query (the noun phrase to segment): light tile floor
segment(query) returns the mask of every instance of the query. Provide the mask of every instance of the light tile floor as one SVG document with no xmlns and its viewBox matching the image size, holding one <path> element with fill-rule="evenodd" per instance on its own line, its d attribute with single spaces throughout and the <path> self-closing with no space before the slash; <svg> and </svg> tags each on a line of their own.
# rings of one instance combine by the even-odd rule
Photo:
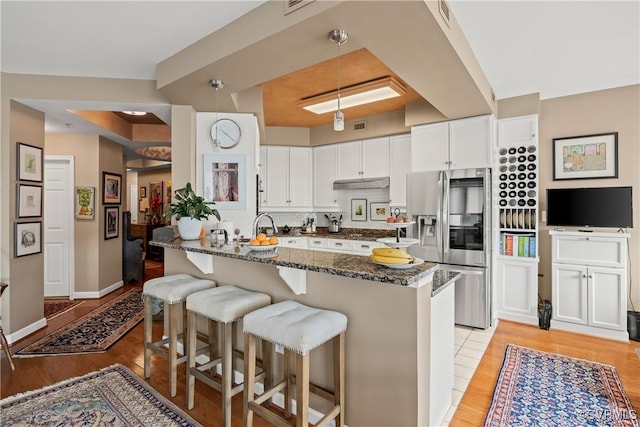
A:
<svg viewBox="0 0 640 427">
<path fill-rule="evenodd" d="M 455 330 L 454 367 L 454 387 L 452 395 L 452 405 L 446 415 L 442 426 L 448 426 L 467 387 L 487 347 L 489 342 L 495 331 L 496 324 L 486 329 L 479 329 L 456 325 Z"/>
</svg>

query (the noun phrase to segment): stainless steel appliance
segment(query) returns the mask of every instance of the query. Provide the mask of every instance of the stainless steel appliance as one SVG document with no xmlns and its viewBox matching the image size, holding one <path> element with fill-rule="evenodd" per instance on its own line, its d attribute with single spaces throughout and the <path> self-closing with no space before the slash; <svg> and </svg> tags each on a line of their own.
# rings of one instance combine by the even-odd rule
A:
<svg viewBox="0 0 640 427">
<path fill-rule="evenodd" d="M 461 272 L 462 276 L 455 284 L 455 320 L 457 324 L 481 328 L 490 326 L 490 272 L 491 229 L 490 206 L 491 178 L 490 169 L 467 169 L 451 171 L 417 172 L 407 174 L 407 212 L 415 222 L 412 229 L 408 229 L 408 235 L 419 240 L 419 244 L 409 248 L 410 253 L 425 260 L 442 264 L 447 264 L 447 268 Z"/>
</svg>

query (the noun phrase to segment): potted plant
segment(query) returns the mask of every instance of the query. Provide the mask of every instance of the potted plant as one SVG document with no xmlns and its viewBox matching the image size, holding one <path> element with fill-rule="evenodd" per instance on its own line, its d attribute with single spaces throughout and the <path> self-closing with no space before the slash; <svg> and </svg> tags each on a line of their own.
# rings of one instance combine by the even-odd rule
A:
<svg viewBox="0 0 640 427">
<path fill-rule="evenodd" d="M 199 238 L 202 226 L 202 220 L 213 214 L 220 221 L 220 214 L 216 209 L 212 209 L 209 205 L 214 204 L 213 202 L 206 202 L 203 197 L 197 195 L 189 182 L 185 187 L 175 190 L 175 202 L 171 204 L 168 213 L 169 218 L 176 216 L 178 220 L 178 228 L 180 235 L 183 240 L 194 240 Z"/>
</svg>

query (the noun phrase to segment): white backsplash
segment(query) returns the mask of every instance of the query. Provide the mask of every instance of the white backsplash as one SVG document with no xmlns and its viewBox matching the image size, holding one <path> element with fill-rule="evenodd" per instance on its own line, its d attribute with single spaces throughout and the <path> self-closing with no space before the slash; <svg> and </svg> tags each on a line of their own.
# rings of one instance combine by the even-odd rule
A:
<svg viewBox="0 0 640 427">
<path fill-rule="evenodd" d="M 326 214 L 338 216 L 343 215 L 342 227 L 349 228 L 388 229 L 385 221 L 370 221 L 370 202 L 389 202 L 389 189 L 368 189 L 366 190 L 338 190 L 338 196 L 339 212 L 330 212 L 322 211 L 298 213 L 272 212 L 271 213 L 279 228 L 287 224 L 290 227 L 300 227 L 307 218 L 313 218 L 318 227 L 328 227 L 328 222 L 324 215 Z M 351 199 L 366 199 L 367 203 L 367 221 L 351 221 Z"/>
</svg>

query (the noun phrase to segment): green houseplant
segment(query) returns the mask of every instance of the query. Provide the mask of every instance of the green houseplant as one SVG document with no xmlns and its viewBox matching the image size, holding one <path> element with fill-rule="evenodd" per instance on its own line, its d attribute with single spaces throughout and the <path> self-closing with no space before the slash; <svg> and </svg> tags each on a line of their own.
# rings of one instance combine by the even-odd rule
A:
<svg viewBox="0 0 640 427">
<path fill-rule="evenodd" d="M 199 238 L 202 225 L 202 220 L 213 214 L 219 221 L 221 217 L 217 209 L 208 206 L 215 204 L 212 202 L 208 202 L 202 197 L 197 195 L 189 182 L 185 187 L 175 190 L 175 202 L 171 204 L 168 213 L 169 218 L 176 216 L 178 221 L 178 228 L 180 235 L 183 240 L 193 240 Z"/>
</svg>

